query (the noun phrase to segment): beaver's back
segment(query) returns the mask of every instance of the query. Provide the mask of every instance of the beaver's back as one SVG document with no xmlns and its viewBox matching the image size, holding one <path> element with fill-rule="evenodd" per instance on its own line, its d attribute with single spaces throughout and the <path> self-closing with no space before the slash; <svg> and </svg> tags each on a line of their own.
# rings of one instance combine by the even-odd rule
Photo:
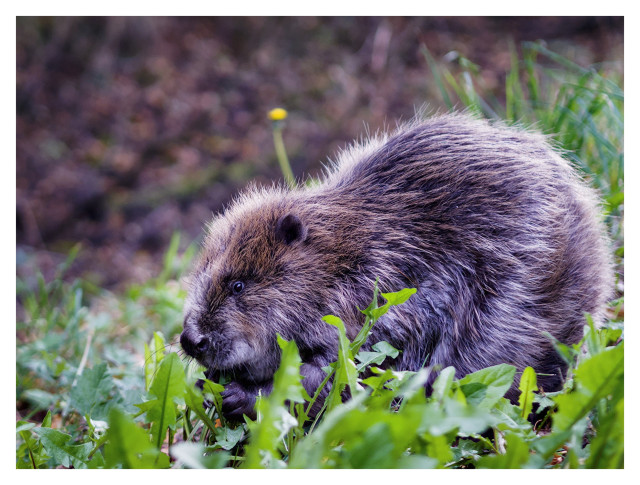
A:
<svg viewBox="0 0 640 485">
<path fill-rule="evenodd" d="M 550 147 L 543 136 L 518 129 L 492 125 L 460 115 L 446 115 L 411 125 L 392 135 L 346 152 L 327 175 L 323 185 L 304 195 L 301 206 L 311 203 L 315 212 L 324 207 L 314 218 L 326 221 L 317 226 L 331 232 L 334 238 L 361 241 L 361 269 L 369 280 L 379 276 L 387 288 L 415 285 L 419 291 L 404 307 L 400 307 L 379 323 L 372 340 L 385 339 L 404 350 L 402 368 L 418 369 L 424 363 L 454 365 L 460 374 L 505 361 L 521 368 L 530 364 L 539 372 L 555 373 L 562 364 L 542 332 L 548 332 L 563 342 L 576 342 L 582 334 L 585 311 L 600 321 L 612 288 L 612 272 L 609 251 L 594 192 L 580 179 L 573 168 Z M 556 387 L 559 380 L 547 379 L 545 388 Z M 357 255 L 353 246 L 344 251 Z"/>
</svg>

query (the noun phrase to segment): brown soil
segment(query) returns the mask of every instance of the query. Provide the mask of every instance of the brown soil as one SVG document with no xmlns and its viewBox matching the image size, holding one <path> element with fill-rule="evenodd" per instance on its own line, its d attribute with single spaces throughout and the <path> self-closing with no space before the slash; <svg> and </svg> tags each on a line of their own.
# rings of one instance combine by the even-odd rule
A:
<svg viewBox="0 0 640 485">
<path fill-rule="evenodd" d="M 336 150 L 362 134 L 411 117 L 419 106 L 441 107 L 440 97 L 419 47 L 425 43 L 438 61 L 454 49 L 480 66 L 484 84 L 500 98 L 505 75 L 510 66 L 509 42 L 544 39 L 548 46 L 584 66 L 605 61 L 623 63 L 623 18 L 305 18 L 17 18 L 17 270 L 20 277 L 31 282 L 37 267 L 48 275 L 76 241 L 84 246 L 70 274 L 81 275 L 104 287 L 115 287 L 133 281 L 140 282 L 157 274 L 173 231 L 183 232 L 182 247 L 199 237 L 203 224 L 251 179 L 266 185 L 280 178 L 266 112 L 279 105 L 290 111 L 284 138 L 296 177 L 315 175 Z"/>
</svg>

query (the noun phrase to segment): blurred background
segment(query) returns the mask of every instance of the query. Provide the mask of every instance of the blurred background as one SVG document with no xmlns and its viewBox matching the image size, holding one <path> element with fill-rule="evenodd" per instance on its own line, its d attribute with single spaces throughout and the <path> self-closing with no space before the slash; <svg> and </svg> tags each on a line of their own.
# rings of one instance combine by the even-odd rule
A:
<svg viewBox="0 0 640 485">
<path fill-rule="evenodd" d="M 100 287 L 116 289 L 132 282 L 142 282 L 157 275 L 173 233 L 181 232 L 181 249 L 201 238 L 203 225 L 251 180 L 265 185 L 282 179 L 275 155 L 267 112 L 277 106 L 289 110 L 283 137 L 296 178 L 318 175 L 325 162 L 354 138 L 410 118 L 420 106 L 443 110 L 443 103 L 421 46 L 427 46 L 436 62 L 452 64 L 463 56 L 477 65 L 486 91 L 501 100 L 511 60 L 510 47 L 542 38 L 548 48 L 579 64 L 623 73 L 623 18 L 568 17 L 474 18 L 44 18 L 17 18 L 17 276 L 29 283 L 39 269 L 48 279 L 78 241 L 82 247 L 67 276 L 80 276 Z"/>
</svg>

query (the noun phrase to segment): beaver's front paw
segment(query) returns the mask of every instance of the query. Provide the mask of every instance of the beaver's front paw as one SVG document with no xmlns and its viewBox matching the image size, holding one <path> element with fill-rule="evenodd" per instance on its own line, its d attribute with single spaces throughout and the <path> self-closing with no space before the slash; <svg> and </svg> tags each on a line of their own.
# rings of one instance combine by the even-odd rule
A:
<svg viewBox="0 0 640 485">
<path fill-rule="evenodd" d="M 257 394 L 257 389 L 251 389 L 244 386 L 237 382 L 233 381 L 225 385 L 225 388 L 222 394 L 223 402 L 222 407 L 222 411 L 226 419 L 233 421 L 243 421 L 243 413 L 252 419 L 256 418 L 255 406 Z"/>
</svg>

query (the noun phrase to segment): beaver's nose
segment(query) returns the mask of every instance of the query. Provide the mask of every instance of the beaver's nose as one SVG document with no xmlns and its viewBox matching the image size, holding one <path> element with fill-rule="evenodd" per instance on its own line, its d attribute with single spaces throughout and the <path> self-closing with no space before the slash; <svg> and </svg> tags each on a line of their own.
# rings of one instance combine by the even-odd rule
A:
<svg viewBox="0 0 640 485">
<path fill-rule="evenodd" d="M 208 339 L 205 337 L 197 335 L 193 336 L 190 332 L 182 331 L 180 338 L 180 343 L 183 349 L 187 354 L 197 358 L 207 353 L 208 349 Z"/>
</svg>

